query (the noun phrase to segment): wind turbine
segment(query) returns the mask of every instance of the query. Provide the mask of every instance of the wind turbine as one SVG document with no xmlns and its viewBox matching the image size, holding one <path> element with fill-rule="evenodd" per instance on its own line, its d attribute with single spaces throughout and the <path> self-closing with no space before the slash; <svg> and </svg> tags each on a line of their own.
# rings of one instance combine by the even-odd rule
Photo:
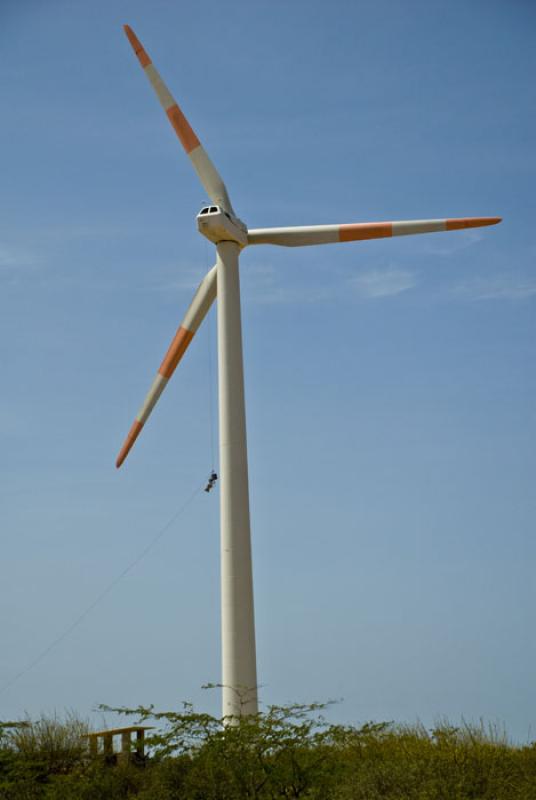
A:
<svg viewBox="0 0 536 800">
<path fill-rule="evenodd" d="M 239 279 L 239 254 L 245 246 L 264 244 L 298 246 L 365 240 L 403 235 L 457 230 L 495 224 L 502 220 L 498 217 L 489 217 L 339 224 L 276 228 L 249 229 L 235 214 L 225 184 L 180 108 L 159 75 L 147 53 L 130 27 L 125 24 L 124 29 L 140 63 L 189 158 L 212 204 L 203 208 L 197 216 L 198 230 L 216 245 L 216 263 L 201 282 L 168 350 L 117 459 L 116 466 L 120 467 L 129 452 L 214 300 L 218 295 L 218 340 L 220 473 L 222 659 L 223 717 L 232 717 L 256 713 L 258 708 L 247 455 Z"/>
</svg>

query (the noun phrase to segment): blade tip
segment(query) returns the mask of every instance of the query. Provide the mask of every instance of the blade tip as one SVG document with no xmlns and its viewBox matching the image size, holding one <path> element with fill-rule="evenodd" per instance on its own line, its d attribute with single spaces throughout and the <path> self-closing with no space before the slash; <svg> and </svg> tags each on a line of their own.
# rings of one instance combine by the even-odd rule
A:
<svg viewBox="0 0 536 800">
<path fill-rule="evenodd" d="M 118 455 L 116 462 L 116 467 L 118 470 L 125 460 L 143 427 L 143 423 L 136 419 L 132 426 L 126 439 Z"/>
<path fill-rule="evenodd" d="M 129 443 L 126 443 L 121 449 L 118 455 L 115 464 L 117 470 L 121 467 L 125 460 L 130 448 Z"/>
<path fill-rule="evenodd" d="M 461 230 L 469 228 L 488 226 L 497 224 L 502 221 L 502 217 L 469 217 L 465 218 L 450 218 L 445 221 L 445 228 L 447 231 L 452 230 Z"/>
<path fill-rule="evenodd" d="M 131 27 L 127 24 L 123 24 L 123 29 L 143 69 L 144 68 L 152 63 L 149 57 L 141 43 Z"/>
<path fill-rule="evenodd" d="M 479 218 L 478 221 L 479 226 L 487 226 L 499 224 L 502 220 L 502 217 L 495 216 L 493 217 L 487 217 Z"/>
</svg>

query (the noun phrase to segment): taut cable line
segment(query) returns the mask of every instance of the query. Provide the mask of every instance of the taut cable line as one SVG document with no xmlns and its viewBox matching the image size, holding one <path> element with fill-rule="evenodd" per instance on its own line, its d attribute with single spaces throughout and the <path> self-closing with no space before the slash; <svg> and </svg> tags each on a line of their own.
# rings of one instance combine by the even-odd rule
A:
<svg viewBox="0 0 536 800">
<path fill-rule="evenodd" d="M 85 609 L 70 623 L 68 627 L 31 661 L 28 665 L 0 687 L 0 695 L 4 693 L 41 662 L 44 658 L 70 635 L 92 611 L 113 589 L 121 580 L 139 564 L 190 505 L 198 494 L 202 491 L 204 485 L 199 485 L 190 495 L 187 499 L 144 548 L 127 566 L 121 573 L 117 575 Z"/>
</svg>

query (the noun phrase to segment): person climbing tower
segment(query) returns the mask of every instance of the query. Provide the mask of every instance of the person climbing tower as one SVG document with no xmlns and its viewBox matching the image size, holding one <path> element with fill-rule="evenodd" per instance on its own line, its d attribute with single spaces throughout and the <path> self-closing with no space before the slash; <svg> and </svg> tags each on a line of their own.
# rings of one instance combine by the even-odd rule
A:
<svg viewBox="0 0 536 800">
<path fill-rule="evenodd" d="M 209 492 L 213 489 L 218 477 L 217 473 L 213 470 L 211 473 L 204 491 L 208 493 Z"/>
</svg>

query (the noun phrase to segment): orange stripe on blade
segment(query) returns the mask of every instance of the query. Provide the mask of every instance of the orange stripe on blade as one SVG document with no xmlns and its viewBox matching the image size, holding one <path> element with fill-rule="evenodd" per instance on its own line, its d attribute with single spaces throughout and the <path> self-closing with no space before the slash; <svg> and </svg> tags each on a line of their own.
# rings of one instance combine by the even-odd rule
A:
<svg viewBox="0 0 536 800">
<path fill-rule="evenodd" d="M 166 378 L 170 378 L 192 339 L 195 334 L 181 326 L 178 330 L 159 369 L 159 373 Z"/>
<path fill-rule="evenodd" d="M 392 223 L 388 222 L 380 222 L 378 223 L 361 223 L 341 225 L 339 231 L 339 238 L 341 242 L 371 239 L 388 237 L 392 237 Z"/>
<path fill-rule="evenodd" d="M 124 30 L 128 38 L 130 43 L 136 54 L 139 60 L 142 67 L 144 68 L 150 64 L 151 64 L 151 60 L 133 31 L 128 25 L 124 25 Z"/>
<path fill-rule="evenodd" d="M 117 458 L 116 463 L 117 469 L 121 466 L 133 445 L 144 425 L 137 420 L 133 424 Z"/>
<path fill-rule="evenodd" d="M 481 218 L 471 218 L 449 219 L 446 220 L 446 231 L 493 225 L 502 221 L 502 218 L 498 217 L 483 217 Z"/>
<path fill-rule="evenodd" d="M 186 152 L 188 154 L 200 145 L 200 143 L 195 133 L 190 126 L 187 120 L 180 109 L 177 104 L 169 108 L 166 112 L 170 121 Z"/>
</svg>

